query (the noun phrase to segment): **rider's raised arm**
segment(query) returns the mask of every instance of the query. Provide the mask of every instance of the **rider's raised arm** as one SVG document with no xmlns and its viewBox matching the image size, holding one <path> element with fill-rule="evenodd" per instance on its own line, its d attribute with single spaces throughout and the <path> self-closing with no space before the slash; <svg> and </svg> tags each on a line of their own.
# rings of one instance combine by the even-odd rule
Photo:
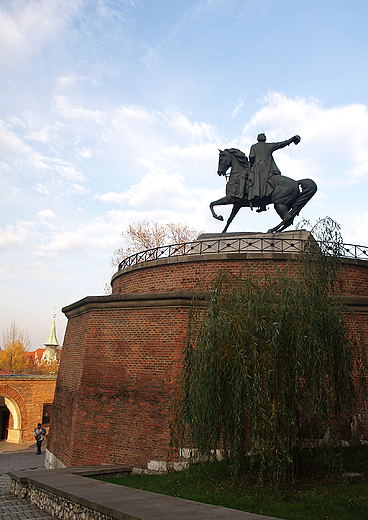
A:
<svg viewBox="0 0 368 520">
<path fill-rule="evenodd" d="M 297 144 L 299 143 L 301 139 L 300 136 L 296 135 L 291 138 L 287 140 L 280 142 L 274 143 L 270 143 L 268 144 L 272 144 L 272 151 L 283 148 L 290 145 L 292 143 Z"/>
</svg>

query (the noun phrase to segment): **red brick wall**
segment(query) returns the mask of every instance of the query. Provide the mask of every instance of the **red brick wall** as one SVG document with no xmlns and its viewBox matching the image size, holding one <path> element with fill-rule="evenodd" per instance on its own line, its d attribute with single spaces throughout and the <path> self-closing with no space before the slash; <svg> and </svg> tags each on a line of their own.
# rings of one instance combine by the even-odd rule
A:
<svg viewBox="0 0 368 520">
<path fill-rule="evenodd" d="M 286 261 L 296 257 L 289 255 L 266 255 L 228 254 L 209 259 L 194 257 L 178 258 L 142 264 L 118 273 L 112 278 L 113 296 L 88 297 L 63 309 L 69 319 L 63 345 L 63 355 L 59 370 L 48 444 L 48 449 L 65 465 L 76 465 L 110 463 L 124 463 L 144 468 L 150 460 L 166 461 L 169 442 L 169 412 L 172 390 L 180 370 L 185 345 L 189 308 L 193 290 L 206 286 L 216 273 L 225 268 L 235 273 L 245 268 L 261 273 L 285 267 Z M 348 291 L 353 295 L 367 295 L 368 277 L 368 263 L 352 261 L 349 265 L 350 282 Z M 358 302 L 363 324 L 367 328 L 368 297 L 364 307 Z"/>
<path fill-rule="evenodd" d="M 274 272 L 276 267 L 284 268 L 288 259 L 293 258 L 293 255 L 277 254 L 258 254 L 236 253 L 190 257 L 175 257 L 168 260 L 150 262 L 139 264 L 133 268 L 128 268 L 115 274 L 112 280 L 112 294 L 172 292 L 194 290 L 207 286 L 217 273 L 227 268 L 236 274 L 246 267 L 255 273 Z"/>
<path fill-rule="evenodd" d="M 129 463 L 140 468 L 146 466 L 148 460 L 166 460 L 168 444 L 168 411 L 172 389 L 177 377 L 185 342 L 188 308 L 177 307 L 162 307 L 92 311 L 69 319 L 63 350 L 63 357 L 59 370 L 48 449 L 66 465 L 77 465 L 107 463 Z"/>
<path fill-rule="evenodd" d="M 9 376 L 0 376 L 0 395 L 13 399 L 20 409 L 21 417 L 22 442 L 34 440 L 33 431 L 38 422 L 42 422 L 43 403 L 53 403 L 56 381 L 56 377 L 44 376 L 11 375 Z M 13 418 L 10 416 L 9 427 L 13 427 Z"/>
<path fill-rule="evenodd" d="M 196 290 L 201 287 L 206 287 L 216 274 L 222 270 L 227 269 L 236 274 L 243 269 L 251 270 L 255 274 L 273 273 L 277 269 L 283 269 L 290 264 L 290 260 L 296 259 L 297 255 L 278 253 L 231 253 L 227 254 L 211 255 L 192 257 L 174 257 L 169 260 L 165 260 L 142 263 L 131 268 L 127 268 L 115 274 L 112 279 L 112 290 L 113 294 L 170 292 Z M 347 261 L 343 269 L 348 275 L 347 293 L 353 295 L 368 295 L 368 275 L 367 262 L 353 259 Z"/>
</svg>

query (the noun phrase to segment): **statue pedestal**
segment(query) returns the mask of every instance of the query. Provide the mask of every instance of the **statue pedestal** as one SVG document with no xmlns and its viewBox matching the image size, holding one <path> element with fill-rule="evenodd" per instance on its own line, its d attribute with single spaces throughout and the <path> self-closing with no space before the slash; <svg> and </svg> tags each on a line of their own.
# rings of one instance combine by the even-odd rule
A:
<svg viewBox="0 0 368 520">
<path fill-rule="evenodd" d="M 233 233 L 204 233 L 199 236 L 197 241 L 192 244 L 190 255 L 206 252 L 206 254 L 224 252 L 276 252 L 295 253 L 302 252 L 307 242 L 310 240 L 314 247 L 318 248 L 318 245 L 309 231 L 303 230 L 295 230 L 276 233 L 243 232 Z"/>
</svg>

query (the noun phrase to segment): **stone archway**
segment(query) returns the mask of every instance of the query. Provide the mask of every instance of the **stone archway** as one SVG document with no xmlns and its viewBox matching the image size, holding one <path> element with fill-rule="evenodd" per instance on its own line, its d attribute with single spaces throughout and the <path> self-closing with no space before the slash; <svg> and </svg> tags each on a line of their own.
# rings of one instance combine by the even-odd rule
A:
<svg viewBox="0 0 368 520">
<path fill-rule="evenodd" d="M 18 403 L 11 397 L 4 394 L 0 394 L 0 398 L 2 396 L 5 407 L 10 411 L 8 432 L 7 439 L 9 442 L 20 443 L 22 442 L 22 421 L 21 412 Z"/>
</svg>

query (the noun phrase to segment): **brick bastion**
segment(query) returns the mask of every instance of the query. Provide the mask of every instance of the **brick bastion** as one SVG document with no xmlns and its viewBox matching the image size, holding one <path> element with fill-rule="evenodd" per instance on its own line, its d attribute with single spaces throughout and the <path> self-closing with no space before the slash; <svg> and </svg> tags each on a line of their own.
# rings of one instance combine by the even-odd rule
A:
<svg viewBox="0 0 368 520">
<path fill-rule="evenodd" d="M 139 260 L 132 265 L 121 268 L 111 279 L 112 294 L 104 296 L 89 296 L 64 308 L 68 321 L 63 346 L 63 355 L 58 374 L 46 454 L 46 467 L 51 468 L 70 466 L 108 464 L 128 464 L 136 468 L 158 470 L 165 468 L 169 447 L 170 407 L 173 389 L 181 369 L 186 342 L 186 332 L 192 299 L 201 289 L 199 300 L 205 301 L 208 285 L 217 273 L 226 269 L 236 274 L 246 267 L 260 274 L 284 268 L 287 262 L 296 261 L 308 235 L 305 231 L 277 233 L 273 235 L 237 234 L 217 235 L 224 238 L 209 241 L 201 238 L 182 256 L 176 256 L 175 249 L 172 256 L 146 261 Z M 349 282 L 343 300 L 357 315 L 368 339 L 368 261 L 356 258 L 346 258 L 346 263 Z M 354 431 L 364 431 L 357 423 L 360 419 L 360 410 L 356 410 Z M 350 418 L 342 435 L 351 438 Z M 257 240 L 262 240 L 262 247 L 255 247 Z M 246 244 L 239 248 L 239 241 L 244 239 Z"/>
</svg>

